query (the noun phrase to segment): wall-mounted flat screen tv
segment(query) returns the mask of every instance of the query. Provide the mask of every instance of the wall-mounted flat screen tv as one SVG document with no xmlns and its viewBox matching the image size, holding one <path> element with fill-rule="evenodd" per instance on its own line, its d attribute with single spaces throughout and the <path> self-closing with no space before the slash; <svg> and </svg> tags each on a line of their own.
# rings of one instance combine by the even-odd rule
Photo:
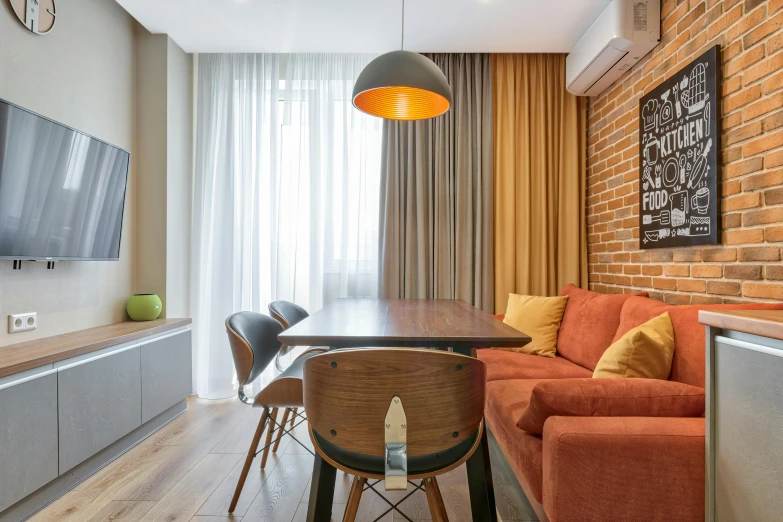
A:
<svg viewBox="0 0 783 522">
<path fill-rule="evenodd" d="M 123 215 L 129 164 L 129 152 L 0 99 L 0 258 L 19 260 L 115 260 L 119 258 Z"/>
</svg>

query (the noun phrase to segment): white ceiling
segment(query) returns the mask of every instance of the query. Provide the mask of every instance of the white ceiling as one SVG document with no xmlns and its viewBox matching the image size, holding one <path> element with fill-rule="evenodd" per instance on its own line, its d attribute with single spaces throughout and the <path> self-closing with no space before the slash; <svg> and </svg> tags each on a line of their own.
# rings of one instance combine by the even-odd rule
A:
<svg viewBox="0 0 783 522">
<path fill-rule="evenodd" d="M 384 52 L 400 48 L 401 0 L 116 0 L 151 33 L 168 33 L 186 52 Z M 568 52 L 612 0 L 407 0 L 405 6 L 405 49 L 421 52 Z"/>
</svg>

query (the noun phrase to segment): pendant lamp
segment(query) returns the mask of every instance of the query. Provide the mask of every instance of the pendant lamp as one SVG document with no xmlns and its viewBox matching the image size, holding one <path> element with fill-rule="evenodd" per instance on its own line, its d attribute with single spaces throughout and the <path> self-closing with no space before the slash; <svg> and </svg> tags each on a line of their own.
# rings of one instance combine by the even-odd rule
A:
<svg viewBox="0 0 783 522">
<path fill-rule="evenodd" d="M 445 75 L 435 63 L 418 53 L 402 50 L 382 54 L 370 62 L 358 76 L 353 92 L 353 104 L 358 110 L 371 115 L 394 120 L 421 120 L 435 117 L 448 111 L 452 102 L 452 93 Z M 404 0 L 402 1 L 403 24 L 402 28 L 404 40 Z"/>
</svg>

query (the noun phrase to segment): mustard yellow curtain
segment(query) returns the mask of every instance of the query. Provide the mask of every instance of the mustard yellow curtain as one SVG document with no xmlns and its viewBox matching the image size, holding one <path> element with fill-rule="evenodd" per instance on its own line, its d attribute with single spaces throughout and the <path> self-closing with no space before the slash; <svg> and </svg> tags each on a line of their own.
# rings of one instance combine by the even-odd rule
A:
<svg viewBox="0 0 783 522">
<path fill-rule="evenodd" d="M 495 280 L 495 312 L 504 313 L 509 293 L 546 296 L 555 295 L 568 282 L 587 287 L 586 215 L 586 101 L 569 93 L 565 90 L 565 54 L 493 54 L 492 59 L 495 204 L 494 218 Z"/>
</svg>

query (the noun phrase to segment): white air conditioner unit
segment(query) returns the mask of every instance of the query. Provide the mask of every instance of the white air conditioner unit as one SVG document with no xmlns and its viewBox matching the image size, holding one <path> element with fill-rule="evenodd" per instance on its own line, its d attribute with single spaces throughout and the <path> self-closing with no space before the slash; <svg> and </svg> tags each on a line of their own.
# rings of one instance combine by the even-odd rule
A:
<svg viewBox="0 0 783 522">
<path fill-rule="evenodd" d="M 614 0 L 607 7 L 579 41 L 567 57 L 566 66 L 566 82 L 568 91 L 578 96 L 592 96 L 600 94 L 620 76 L 654 48 L 660 40 L 660 0 Z"/>
</svg>

